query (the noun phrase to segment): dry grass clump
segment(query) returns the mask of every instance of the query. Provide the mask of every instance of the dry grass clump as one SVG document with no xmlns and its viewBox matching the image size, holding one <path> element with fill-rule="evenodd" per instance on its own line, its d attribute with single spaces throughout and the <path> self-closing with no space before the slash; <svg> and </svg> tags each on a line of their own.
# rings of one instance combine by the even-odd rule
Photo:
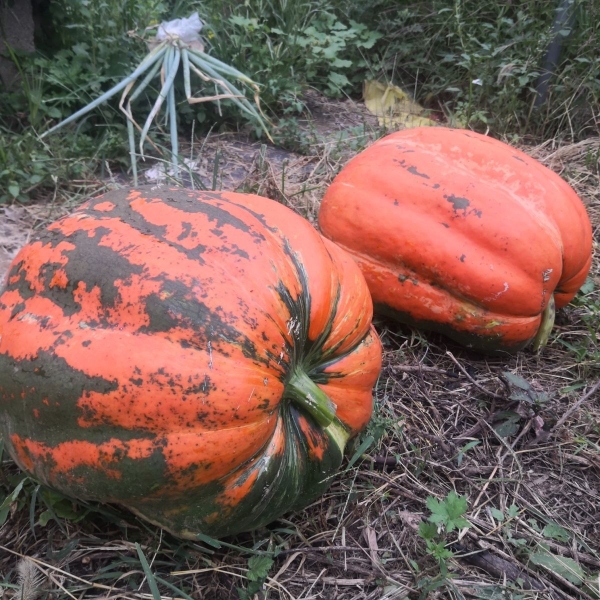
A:
<svg viewBox="0 0 600 600">
<path fill-rule="evenodd" d="M 371 600 L 387 598 L 590 599 L 600 597 L 600 341 L 600 199 L 598 171 L 599 139 L 554 148 L 551 142 L 525 150 L 567 178 L 586 203 L 594 226 L 595 255 L 588 292 L 560 312 L 550 345 L 539 355 L 525 352 L 496 359 L 472 354 L 440 336 L 421 333 L 383 320 L 375 321 L 385 347 L 384 368 L 376 388 L 376 412 L 369 428 L 351 450 L 347 464 L 324 496 L 301 513 L 289 515 L 265 529 L 226 540 L 220 544 L 181 542 L 117 509 L 74 504 L 27 483 L 0 532 L 0 588 L 5 598 L 19 598 L 19 561 L 29 556 L 47 576 L 44 594 L 54 600 L 71 598 L 188 599 L 302 599 Z M 362 132 L 353 124 L 345 134 L 330 129 L 311 155 L 287 153 L 217 136 L 204 144 L 205 177 L 211 178 L 216 154 L 225 173 L 236 175 L 237 188 L 273 197 L 315 221 L 321 195 L 341 165 L 379 133 L 364 115 Z M 454 511 L 429 538 L 422 524 L 443 510 Z M 5 461 L 2 488 L 11 491 L 18 480 L 17 468 Z M 516 393 L 515 381 L 526 383 L 526 395 Z"/>
</svg>

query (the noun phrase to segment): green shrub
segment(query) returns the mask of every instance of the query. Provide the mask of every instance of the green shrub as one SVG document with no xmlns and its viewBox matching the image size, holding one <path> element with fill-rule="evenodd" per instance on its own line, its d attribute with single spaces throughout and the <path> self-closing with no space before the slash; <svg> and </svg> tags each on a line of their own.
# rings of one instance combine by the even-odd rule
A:
<svg viewBox="0 0 600 600">
<path fill-rule="evenodd" d="M 384 41 L 378 45 L 379 55 L 371 60 L 380 67 L 379 75 L 414 92 L 419 100 L 432 109 L 442 110 L 463 125 L 502 134 L 531 135 L 549 137 L 563 132 L 574 138 L 585 136 L 593 125 L 593 111 L 600 98 L 600 1 L 572 0 L 572 21 L 558 33 L 563 49 L 551 81 L 548 97 L 541 107 L 535 109 L 536 87 L 544 68 L 544 60 L 552 35 L 552 27 L 559 1 L 531 0 L 520 2 L 505 0 L 483 3 L 476 0 L 433 0 L 429 2 L 398 3 L 393 0 L 368 0 L 360 3 L 340 4 L 339 8 L 347 11 L 349 16 L 384 34 Z"/>
<path fill-rule="evenodd" d="M 532 136 L 537 139 L 557 136 L 575 139 L 598 133 L 594 113 L 600 99 L 600 0 L 572 0 L 572 17 L 558 34 L 563 48 L 544 103 L 536 108 L 537 86 L 543 69 L 558 1 L 530 0 L 523 1 L 436 0 L 404 2 L 393 0 L 365 0 L 344 3 L 340 0 L 207 0 L 201 3 L 194 0 L 54 0 L 48 3 L 36 54 L 12 53 L 22 75 L 22 89 L 0 92 L 0 126 L 15 152 L 0 152 L 0 203 L 16 198 L 26 201 L 29 191 L 50 184 L 58 166 L 66 173 L 71 155 L 80 171 L 85 152 L 92 152 L 92 162 L 99 159 L 98 146 L 104 159 L 127 162 L 127 143 L 117 99 L 94 111 L 61 137 L 50 136 L 44 146 L 34 136 L 90 102 L 130 72 L 147 50 L 143 38 L 145 27 L 198 10 L 206 24 L 203 32 L 209 51 L 261 83 L 261 98 L 268 115 L 285 118 L 276 135 L 287 139 L 294 128 L 294 116 L 303 111 L 302 92 L 309 85 L 331 96 L 359 95 L 361 82 L 369 77 L 385 80 L 411 91 L 427 108 L 445 113 L 451 122 L 500 135 Z M 193 120 L 199 133 L 218 124 L 229 127 L 249 124 L 225 101 L 218 104 L 179 105 L 180 131 L 189 131 Z M 150 104 L 142 94 L 134 108 L 134 115 L 146 115 Z M 298 145 L 289 138 L 287 146 Z"/>
<path fill-rule="evenodd" d="M 169 8 L 168 3 L 155 0 L 53 0 L 43 16 L 46 26 L 38 35 L 36 54 L 10 52 L 21 74 L 21 87 L 0 92 L 0 130 L 10 152 L 0 149 L 0 204 L 16 200 L 26 202 L 34 191 L 55 186 L 55 178 L 65 181 L 90 177 L 96 167 L 108 160 L 125 164 L 128 159 L 125 127 L 116 102 L 107 107 L 101 107 L 68 131 L 42 142 L 37 136 L 51 124 L 63 119 L 94 99 L 130 71 L 137 60 L 146 53 L 145 44 L 127 32 L 140 30 L 152 21 L 156 22 L 166 14 Z"/>
<path fill-rule="evenodd" d="M 216 55 L 246 72 L 262 85 L 262 98 L 273 114 L 280 114 L 290 108 L 301 110 L 302 104 L 296 100 L 305 86 L 313 86 L 332 97 L 355 91 L 351 74 L 367 66 L 361 53 L 371 48 L 382 35 L 351 19 L 340 18 L 327 1 L 297 2 L 282 0 L 268 2 L 260 0 L 243 4 L 219 0 L 206 3 L 206 19 L 210 27 L 208 37 Z"/>
</svg>

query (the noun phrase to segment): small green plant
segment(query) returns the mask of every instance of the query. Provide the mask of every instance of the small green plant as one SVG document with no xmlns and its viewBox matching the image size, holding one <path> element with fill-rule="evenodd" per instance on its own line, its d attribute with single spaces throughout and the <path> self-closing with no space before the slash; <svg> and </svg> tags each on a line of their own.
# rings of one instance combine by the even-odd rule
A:
<svg viewBox="0 0 600 600">
<path fill-rule="evenodd" d="M 273 131 L 273 137 L 276 144 L 282 148 L 294 152 L 305 155 L 310 155 L 318 141 L 316 134 L 312 131 L 307 131 L 302 128 L 296 117 L 288 117 L 280 119 Z"/>
<path fill-rule="evenodd" d="M 550 399 L 546 392 L 539 391 L 533 388 L 531 384 L 521 376 L 505 371 L 501 376 L 504 382 L 508 385 L 509 391 L 508 399 L 513 401 L 522 402 L 539 408 Z"/>
<path fill-rule="evenodd" d="M 248 561 L 248 570 L 246 575 L 248 582 L 246 589 L 238 587 L 237 590 L 240 600 L 253 600 L 257 594 L 260 594 L 264 588 L 267 577 L 270 570 L 273 565 L 273 559 L 266 555 L 252 555 Z"/>
<path fill-rule="evenodd" d="M 468 507 L 466 498 L 458 495 L 455 491 L 450 491 L 444 500 L 439 500 L 431 496 L 427 497 L 427 504 L 430 514 L 426 521 L 422 521 L 419 525 L 418 532 L 419 536 L 425 541 L 427 553 L 434 559 L 439 569 L 439 573 L 433 577 L 424 577 L 419 580 L 418 585 L 421 590 L 421 598 L 425 598 L 428 593 L 444 585 L 451 576 L 448 572 L 447 561 L 454 556 L 454 552 L 448 547 L 448 534 L 458 529 L 466 528 L 471 526 L 464 516 Z"/>
<path fill-rule="evenodd" d="M 524 378 L 511 372 L 505 371 L 500 374 L 500 378 L 504 384 L 507 390 L 509 400 L 517 403 L 515 410 L 506 410 L 496 414 L 497 422 L 494 426 L 494 430 L 499 437 L 504 438 L 509 437 L 517 433 L 520 427 L 520 421 L 524 418 L 532 418 L 540 413 L 544 406 L 548 401 L 550 397 L 547 393 L 536 389 Z M 538 422 L 536 420 L 536 430 L 543 426 L 543 420 Z"/>
<path fill-rule="evenodd" d="M 456 456 L 457 466 L 460 466 L 467 452 L 480 444 L 480 440 L 475 440 L 469 442 L 459 449 Z"/>
<path fill-rule="evenodd" d="M 456 529 L 469 527 L 469 523 L 463 516 L 467 511 L 467 501 L 465 497 L 457 495 L 455 491 L 450 491 L 445 499 L 440 501 L 431 496 L 427 498 L 427 506 L 431 513 L 427 521 L 436 525 L 438 532 L 442 531 L 448 534 Z"/>
<path fill-rule="evenodd" d="M 515 536 L 513 525 L 513 520 L 517 518 L 522 512 L 514 503 L 509 507 L 507 507 L 505 512 L 493 507 L 488 508 L 490 514 L 499 524 L 503 536 L 510 545 L 518 549 L 524 548 L 527 544 L 527 540 L 519 536 Z"/>
<path fill-rule="evenodd" d="M 572 304 L 577 308 L 577 312 L 582 324 L 587 331 L 587 335 L 577 337 L 569 339 L 562 336 L 558 338 L 558 342 L 570 350 L 578 362 L 583 363 L 588 363 L 593 367 L 597 366 L 600 361 L 600 335 L 598 325 L 600 321 L 600 290 L 597 289 L 594 281 L 590 276 L 579 291 Z"/>
<path fill-rule="evenodd" d="M 585 571 L 579 562 L 558 552 L 549 545 L 546 541 L 551 540 L 572 548 L 577 540 L 573 540 L 573 534 L 562 526 L 544 516 L 539 516 L 546 522 L 543 528 L 535 517 L 527 519 L 528 527 L 538 534 L 532 539 L 526 539 L 516 533 L 513 521 L 519 517 L 523 511 L 514 504 L 507 508 L 505 512 L 493 507 L 488 509 L 491 516 L 499 523 L 503 536 L 510 545 L 514 547 L 519 555 L 532 565 L 539 567 L 541 571 L 548 571 L 556 574 L 596 597 L 599 595 L 598 580 L 598 574 L 590 574 Z"/>
<path fill-rule="evenodd" d="M 42 188 L 55 188 L 60 180 L 64 191 L 68 186 L 75 190 L 80 183 L 85 185 L 86 180 L 95 180 L 107 162 L 127 165 L 127 158 L 122 152 L 122 139 L 125 129 L 123 125 L 109 128 L 102 128 L 100 135 L 76 131 L 52 140 L 48 143 L 41 143 L 35 132 L 31 129 L 21 132 L 13 131 L 0 125 L 0 135 L 3 139 L 3 143 L 0 147 L 0 205 L 15 202 L 27 203 L 36 192 Z"/>
</svg>

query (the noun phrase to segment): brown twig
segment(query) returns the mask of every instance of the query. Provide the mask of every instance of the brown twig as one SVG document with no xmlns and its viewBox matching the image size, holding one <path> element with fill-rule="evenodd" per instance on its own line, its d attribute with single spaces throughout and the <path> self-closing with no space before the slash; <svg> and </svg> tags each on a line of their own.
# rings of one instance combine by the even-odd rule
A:
<svg viewBox="0 0 600 600">
<path fill-rule="evenodd" d="M 422 365 L 395 365 L 391 367 L 392 372 L 404 372 L 409 373 L 420 372 L 444 375 L 450 377 L 454 378 L 458 378 L 458 376 L 455 372 L 439 368 Z"/>
<path fill-rule="evenodd" d="M 492 398 L 497 399 L 506 400 L 505 396 L 500 395 L 485 388 L 474 379 L 458 361 L 450 351 L 447 351 L 446 354 L 457 366 L 461 372 L 465 375 L 470 382 L 481 391 Z"/>
<path fill-rule="evenodd" d="M 454 557 L 463 560 L 483 570 L 492 576 L 498 579 L 502 579 L 505 577 L 512 582 L 517 582 L 519 579 L 523 581 L 524 589 L 529 589 L 541 591 L 546 589 L 546 586 L 536 578 L 526 575 L 524 567 L 504 558 L 497 556 L 488 550 L 483 550 L 479 552 Z"/>
<path fill-rule="evenodd" d="M 585 394 L 571 407 L 569 408 L 559 420 L 551 429 L 548 433 L 551 435 L 562 426 L 569 417 L 588 399 L 600 388 L 600 380 L 598 380 L 594 386 Z"/>
<path fill-rule="evenodd" d="M 597 392 L 600 387 L 600 380 L 598 380 L 587 393 L 586 393 L 574 404 L 570 407 L 550 430 L 546 432 L 544 432 L 536 438 L 532 439 L 526 447 L 531 447 L 543 442 L 547 442 L 577 409 L 595 393 Z"/>
</svg>

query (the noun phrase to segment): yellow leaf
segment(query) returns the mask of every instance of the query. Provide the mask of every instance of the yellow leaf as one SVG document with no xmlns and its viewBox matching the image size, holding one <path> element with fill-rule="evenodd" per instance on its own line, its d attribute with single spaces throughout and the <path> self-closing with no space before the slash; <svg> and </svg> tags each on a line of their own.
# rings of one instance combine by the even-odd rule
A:
<svg viewBox="0 0 600 600">
<path fill-rule="evenodd" d="M 425 109 L 411 98 L 406 92 L 397 86 L 385 85 L 377 81 L 364 81 L 363 96 L 365 105 L 370 112 L 377 116 L 380 125 L 390 129 L 418 127 L 423 126 L 437 126 L 436 122 L 424 116 Z"/>
</svg>

